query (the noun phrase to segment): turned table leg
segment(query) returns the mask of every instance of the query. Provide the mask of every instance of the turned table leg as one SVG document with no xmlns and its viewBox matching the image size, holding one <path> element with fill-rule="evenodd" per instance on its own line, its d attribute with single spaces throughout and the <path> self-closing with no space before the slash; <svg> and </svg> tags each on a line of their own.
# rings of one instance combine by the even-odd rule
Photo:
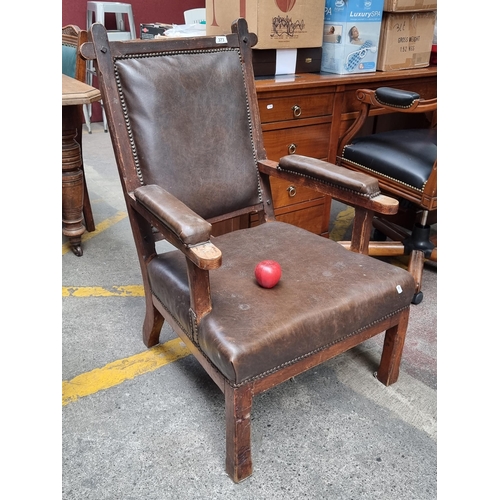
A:
<svg viewBox="0 0 500 500">
<path fill-rule="evenodd" d="M 79 146 L 75 139 L 77 132 L 78 106 L 63 106 L 62 121 L 62 221 L 63 227 L 62 232 L 69 240 L 71 248 L 74 254 L 78 256 L 84 255 L 81 245 L 81 236 L 85 230 L 83 223 L 83 203 L 84 187 L 82 165 L 81 151 Z"/>
</svg>

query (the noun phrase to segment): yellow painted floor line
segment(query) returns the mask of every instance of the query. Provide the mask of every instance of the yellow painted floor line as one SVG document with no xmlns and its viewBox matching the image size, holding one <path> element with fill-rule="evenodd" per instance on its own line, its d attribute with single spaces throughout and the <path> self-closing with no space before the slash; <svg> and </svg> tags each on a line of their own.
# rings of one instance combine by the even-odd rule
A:
<svg viewBox="0 0 500 500">
<path fill-rule="evenodd" d="M 130 285 L 128 286 L 113 286 L 105 288 L 103 287 L 62 287 L 62 296 L 65 297 L 110 297 L 114 296 L 127 297 L 144 297 L 144 289 L 142 285 Z"/>
<path fill-rule="evenodd" d="M 82 236 L 82 244 L 101 233 L 110 227 L 123 219 L 127 217 L 127 213 L 123 211 L 119 211 L 113 216 L 103 221 L 96 226 L 95 231 L 91 232 L 84 232 Z M 62 245 L 62 255 L 64 255 L 71 250 L 69 241 Z"/>
<path fill-rule="evenodd" d="M 62 405 L 64 406 L 81 398 L 118 385 L 127 380 L 131 380 L 140 375 L 150 372 L 184 357 L 188 356 L 190 352 L 186 346 L 180 339 L 176 338 L 136 355 L 113 362 L 105 366 L 77 376 L 70 380 L 62 382 Z"/>
</svg>

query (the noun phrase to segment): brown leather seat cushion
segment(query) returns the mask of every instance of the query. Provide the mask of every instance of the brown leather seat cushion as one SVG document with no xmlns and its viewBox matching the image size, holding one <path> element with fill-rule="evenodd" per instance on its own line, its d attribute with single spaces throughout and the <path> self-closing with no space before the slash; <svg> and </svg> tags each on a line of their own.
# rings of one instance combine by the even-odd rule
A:
<svg viewBox="0 0 500 500">
<path fill-rule="evenodd" d="M 415 285 L 412 276 L 405 270 L 378 260 L 350 252 L 337 243 L 296 227 L 278 222 L 270 222 L 257 227 L 217 237 L 212 240 L 222 251 L 222 267 L 210 273 L 213 311 L 201 321 L 198 332 L 199 344 L 203 352 L 234 386 L 270 373 L 341 340 L 381 320 L 391 313 L 409 305 L 412 299 Z M 189 335 L 189 297 L 184 256 L 178 250 L 160 255 L 150 263 L 148 269 L 153 292 Z M 282 277 L 277 286 L 271 289 L 263 289 L 255 282 L 254 271 L 256 263 L 267 258 L 278 261 L 282 268 Z M 321 264 L 325 255 L 329 256 L 328 265 Z M 180 288 L 179 295 L 171 292 Z"/>
</svg>

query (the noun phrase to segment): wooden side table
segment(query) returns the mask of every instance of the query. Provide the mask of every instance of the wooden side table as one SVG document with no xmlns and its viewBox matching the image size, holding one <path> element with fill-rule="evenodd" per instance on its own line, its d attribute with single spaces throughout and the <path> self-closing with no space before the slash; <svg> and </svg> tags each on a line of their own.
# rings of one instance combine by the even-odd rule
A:
<svg viewBox="0 0 500 500">
<path fill-rule="evenodd" d="M 88 104 L 101 99 L 100 91 L 85 83 L 63 74 L 62 79 L 62 217 L 63 233 L 69 240 L 73 253 L 78 256 L 84 255 L 81 245 L 81 237 L 85 230 L 83 223 L 83 199 L 84 187 L 81 150 L 79 145 L 75 139 L 77 134 L 77 129 L 80 125 L 81 115 L 80 110 L 83 104 Z"/>
</svg>

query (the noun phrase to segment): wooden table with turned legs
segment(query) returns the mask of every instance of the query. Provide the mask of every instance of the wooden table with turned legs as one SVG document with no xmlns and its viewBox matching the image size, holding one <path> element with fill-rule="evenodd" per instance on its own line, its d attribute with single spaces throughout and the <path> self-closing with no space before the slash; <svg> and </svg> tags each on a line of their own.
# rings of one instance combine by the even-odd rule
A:
<svg viewBox="0 0 500 500">
<path fill-rule="evenodd" d="M 75 139 L 77 135 L 78 127 L 81 127 L 81 113 L 82 105 L 87 104 L 100 100 L 100 91 L 92 86 L 63 74 L 62 79 L 62 227 L 62 233 L 68 238 L 73 253 L 78 256 L 84 255 L 81 244 L 81 237 L 85 230 L 83 222 L 83 208 L 84 182 L 82 166 L 83 162 L 80 146 Z"/>
</svg>

